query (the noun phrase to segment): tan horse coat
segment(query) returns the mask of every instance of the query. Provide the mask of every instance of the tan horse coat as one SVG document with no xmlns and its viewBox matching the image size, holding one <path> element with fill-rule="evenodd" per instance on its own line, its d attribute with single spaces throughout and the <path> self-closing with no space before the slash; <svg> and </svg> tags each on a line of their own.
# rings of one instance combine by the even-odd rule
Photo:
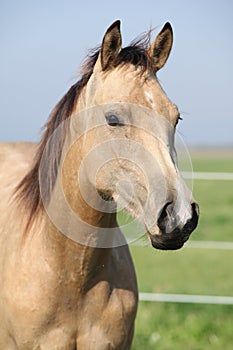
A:
<svg viewBox="0 0 233 350">
<path fill-rule="evenodd" d="M 56 108 L 47 126 L 44 138 L 40 145 L 25 143 L 0 144 L 0 250 L 0 350 L 7 350 L 85 350 L 130 349 L 133 336 L 138 297 L 137 284 L 133 265 L 127 244 L 103 248 L 94 246 L 92 239 L 96 240 L 103 227 L 112 229 L 113 235 L 123 242 L 123 237 L 116 223 L 116 213 L 104 213 L 92 207 L 82 198 L 75 172 L 90 149 L 101 143 L 101 137 L 93 130 L 72 145 L 63 159 L 61 173 L 57 172 L 57 179 L 62 174 L 62 183 L 64 194 L 73 212 L 92 227 L 83 244 L 69 238 L 61 232 L 54 222 L 50 219 L 37 192 L 34 156 L 38 160 L 45 146 L 46 137 L 49 138 L 49 128 L 54 127 L 60 114 L 64 117 L 76 115 L 87 107 L 115 102 L 127 102 L 141 105 L 151 109 L 156 108 L 156 112 L 164 116 L 174 128 L 179 116 L 177 109 L 166 96 L 153 73 L 164 65 L 169 55 L 172 43 L 172 31 L 170 25 L 166 24 L 146 54 L 148 62 L 137 66 L 127 61 L 117 63 L 117 58 L 121 48 L 121 38 L 118 20 L 106 32 L 98 58 L 83 83 L 81 91 L 73 100 L 72 108 L 68 108 L 68 94 Z M 197 223 L 197 207 L 184 196 L 184 200 L 188 208 L 182 227 L 168 234 L 169 242 L 162 232 L 169 216 L 166 212 L 168 204 L 163 203 L 164 209 L 158 225 L 149 234 L 153 246 L 157 244 L 163 249 L 175 249 L 181 247 Z M 96 189 L 103 197 L 111 193 L 112 199 L 117 200 L 113 187 L 115 170 L 111 179 L 109 169 L 98 173 L 96 180 Z M 132 129 L 125 128 L 125 139 L 131 134 L 133 139 L 152 150 L 157 146 L 144 131 L 134 135 Z M 69 217 L 62 202 L 55 200 L 56 214 L 66 229 L 70 226 Z M 177 171 L 165 150 L 160 150 L 161 160 L 166 170 L 178 178 Z M 91 182 L 88 183 L 89 195 L 96 204 L 100 199 L 94 191 Z M 162 208 L 157 208 L 154 215 L 159 219 Z M 22 180 L 31 170 L 35 170 L 32 177 Z M 59 186 L 56 179 L 52 189 L 52 195 Z M 102 137 L 110 140 L 109 128 Z M 128 162 L 124 162 L 121 170 L 127 171 Z M 146 186 L 144 186 L 139 195 L 143 199 Z M 54 153 L 61 145 L 55 144 Z M 135 170 L 135 180 L 140 176 Z M 20 187 L 14 192 L 20 182 Z M 65 146 L 65 140 L 61 147 Z M 80 227 L 74 229 L 79 231 Z"/>
</svg>

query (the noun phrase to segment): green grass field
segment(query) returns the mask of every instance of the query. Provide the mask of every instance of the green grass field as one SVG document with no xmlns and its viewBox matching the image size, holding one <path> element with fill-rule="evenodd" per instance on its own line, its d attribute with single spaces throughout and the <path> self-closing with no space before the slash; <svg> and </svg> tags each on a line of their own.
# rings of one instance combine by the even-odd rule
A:
<svg viewBox="0 0 233 350">
<path fill-rule="evenodd" d="M 154 349 L 163 350 L 177 349 L 182 350 L 193 350 L 220 349 L 229 350 L 233 348 L 233 306 L 221 305 L 140 302 L 137 316 L 133 350 L 150 350 Z M 144 292 L 216 295 L 233 296 L 233 252 L 229 250 L 184 248 L 178 251 L 166 252 L 154 250 L 144 238 L 142 246 L 130 246 L 135 265 L 138 279 L 139 291 Z M 192 235 L 191 240 L 216 241 L 233 241 L 233 181 L 215 181 L 195 180 L 193 188 L 195 197 L 200 204 L 201 212 L 200 222 L 197 229 Z M 192 155 L 193 171 L 220 172 L 233 172 L 233 152 L 220 153 L 197 152 Z"/>
</svg>

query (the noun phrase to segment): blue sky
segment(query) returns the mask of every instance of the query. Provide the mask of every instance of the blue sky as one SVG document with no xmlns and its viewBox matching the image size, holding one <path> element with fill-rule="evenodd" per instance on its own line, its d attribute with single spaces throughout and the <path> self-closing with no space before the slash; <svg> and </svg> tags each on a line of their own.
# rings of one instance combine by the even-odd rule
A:
<svg viewBox="0 0 233 350">
<path fill-rule="evenodd" d="M 170 21 L 173 26 L 175 38 L 172 53 L 164 69 L 159 72 L 158 76 L 167 94 L 178 106 L 184 119 L 179 126 L 179 131 L 188 145 L 233 145 L 233 2 L 229 0 L 189 0 L 185 1 L 177 0 L 109 1 L 48 0 L 33 1 L 25 0 L 0 0 L 0 39 L 1 45 L 0 68 L 0 89 L 1 103 L 0 118 L 1 122 L 0 141 L 37 141 L 40 136 L 40 131 L 53 107 L 71 85 L 77 80 L 79 67 L 89 48 L 94 47 L 101 42 L 106 29 L 116 19 L 121 19 L 122 23 L 123 44 L 126 46 L 132 39 L 152 26 L 160 28 L 166 21 Z"/>
</svg>

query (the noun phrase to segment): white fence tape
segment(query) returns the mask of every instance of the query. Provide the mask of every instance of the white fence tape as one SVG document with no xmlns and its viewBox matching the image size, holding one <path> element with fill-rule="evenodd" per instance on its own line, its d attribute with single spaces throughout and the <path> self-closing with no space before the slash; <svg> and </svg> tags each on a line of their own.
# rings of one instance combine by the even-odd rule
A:
<svg viewBox="0 0 233 350">
<path fill-rule="evenodd" d="M 190 248 L 194 248 L 209 249 L 228 250 L 233 250 L 233 242 L 214 241 L 188 241 L 185 245 L 185 247 Z"/>
<path fill-rule="evenodd" d="M 229 181 L 233 181 L 233 173 L 223 172 L 187 172 L 181 171 L 182 176 L 186 179 L 190 179 L 205 180 L 212 180 Z"/>
<path fill-rule="evenodd" d="M 145 293 L 141 292 L 140 294 L 139 292 L 139 300 L 141 301 L 156 302 L 162 302 L 183 303 L 191 303 L 208 304 L 229 305 L 233 305 L 233 297 L 229 296 L 220 296 L 200 295 L 178 294 L 173 294 L 151 293 Z"/>
</svg>

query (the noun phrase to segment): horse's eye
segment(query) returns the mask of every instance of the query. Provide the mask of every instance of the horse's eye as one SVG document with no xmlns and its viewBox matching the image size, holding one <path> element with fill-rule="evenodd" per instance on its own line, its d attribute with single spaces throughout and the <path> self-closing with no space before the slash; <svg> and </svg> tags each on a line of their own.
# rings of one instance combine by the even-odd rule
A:
<svg viewBox="0 0 233 350">
<path fill-rule="evenodd" d="M 106 120 L 108 124 L 108 125 L 113 126 L 117 126 L 122 125 L 122 124 L 119 119 L 116 115 L 108 115 L 106 116 Z"/>
</svg>

